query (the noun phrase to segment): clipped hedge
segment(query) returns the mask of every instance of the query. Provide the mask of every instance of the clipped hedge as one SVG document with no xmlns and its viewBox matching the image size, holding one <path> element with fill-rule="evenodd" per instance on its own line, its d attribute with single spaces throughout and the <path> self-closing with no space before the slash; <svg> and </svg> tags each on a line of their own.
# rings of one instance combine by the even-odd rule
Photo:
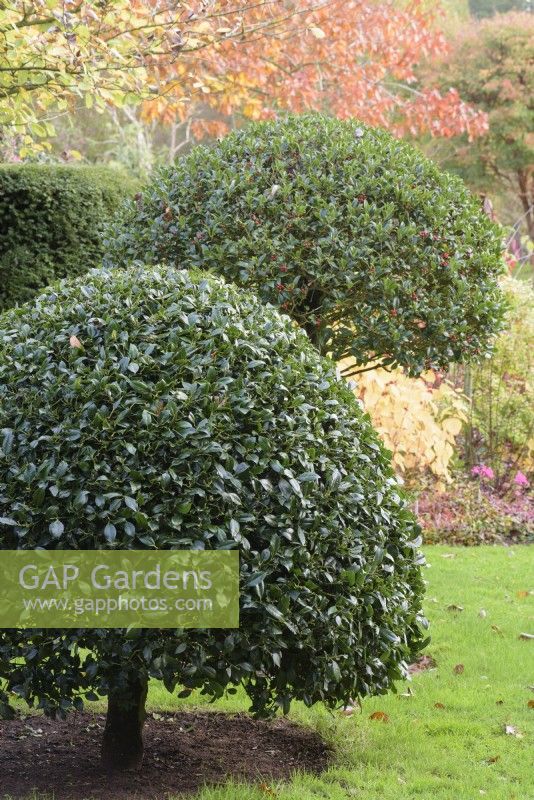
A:
<svg viewBox="0 0 534 800">
<path fill-rule="evenodd" d="M 91 266 L 97 266 L 102 256 L 101 232 L 124 199 L 135 192 L 134 182 L 124 173 L 104 167 L 36 164 L 0 164 L 0 310 L 25 302 L 54 279 L 78 274 Z"/>
<path fill-rule="evenodd" d="M 230 134 L 214 147 L 198 146 L 174 165 L 159 170 L 136 204 L 130 203 L 109 239 L 109 260 L 120 265 L 129 259 L 153 262 L 167 261 L 181 268 L 201 266 L 256 292 L 261 299 L 280 307 L 302 326 L 322 353 L 355 360 L 357 364 L 401 365 L 414 375 L 427 368 L 447 368 L 450 362 L 483 356 L 491 347 L 493 335 L 501 329 L 504 303 L 496 278 L 502 271 L 500 232 L 460 180 L 439 170 L 415 148 L 383 131 L 356 122 L 312 114 L 252 125 Z"/>
<path fill-rule="evenodd" d="M 0 631 L 0 682 L 50 713 L 63 712 L 92 690 L 111 695 L 125 685 L 159 677 L 171 691 L 176 685 L 219 697 L 227 686 L 243 683 L 258 715 L 288 708 L 292 700 L 333 705 L 356 697 L 387 692 L 421 648 L 424 639 L 418 529 L 392 471 L 388 455 L 349 388 L 291 321 L 250 294 L 213 277 L 163 266 L 155 269 L 95 271 L 42 293 L 36 302 L 0 316 L 0 427 L 3 432 L 0 471 L 0 548 L 239 549 L 241 560 L 241 612 L 239 629 L 122 631 L 110 629 L 58 631 L 51 649 L 49 630 Z M 0 691 L 0 712 L 8 713 L 8 693 Z"/>
</svg>

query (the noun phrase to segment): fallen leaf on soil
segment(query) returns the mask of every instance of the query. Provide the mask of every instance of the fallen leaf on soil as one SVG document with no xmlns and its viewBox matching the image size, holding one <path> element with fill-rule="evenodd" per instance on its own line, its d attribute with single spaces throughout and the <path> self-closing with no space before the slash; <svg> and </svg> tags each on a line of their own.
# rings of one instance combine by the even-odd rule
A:
<svg viewBox="0 0 534 800">
<path fill-rule="evenodd" d="M 429 655 L 422 655 L 413 663 L 409 665 L 408 669 L 408 673 L 411 675 L 427 670 L 431 669 L 436 667 L 436 663 L 434 659 Z"/>
<path fill-rule="evenodd" d="M 445 709 L 445 705 L 444 704 L 440 702 L 436 702 L 434 705 L 435 708 L 440 709 Z"/>
<path fill-rule="evenodd" d="M 389 717 L 385 712 L 381 711 L 375 711 L 370 715 L 369 719 L 377 721 L 381 721 L 386 723 L 389 722 L 390 718 Z"/>
<path fill-rule="evenodd" d="M 43 731 L 40 727 L 35 729 L 27 725 L 26 724 L 25 729 L 26 730 L 27 730 L 29 734 L 35 737 L 40 737 L 43 735 Z"/>
<path fill-rule="evenodd" d="M 455 665 L 454 669 L 453 667 L 453 672 L 458 675 L 463 673 L 465 669 L 464 665 L 460 663 L 460 664 Z"/>
<path fill-rule="evenodd" d="M 274 797 L 276 794 L 272 788 L 266 784 L 264 783 L 263 783 L 259 785 L 259 789 L 264 793 Z"/>
<path fill-rule="evenodd" d="M 524 632 L 520 634 L 518 638 L 522 640 L 534 640 L 534 634 L 524 633 Z"/>
<path fill-rule="evenodd" d="M 451 611 L 455 611 L 460 612 L 464 610 L 464 607 L 456 604 L 451 604 L 447 606 L 447 610 Z"/>
<path fill-rule="evenodd" d="M 511 725 L 505 725 L 505 734 L 513 736 L 517 738 L 523 738 L 523 735 L 515 726 Z"/>
</svg>

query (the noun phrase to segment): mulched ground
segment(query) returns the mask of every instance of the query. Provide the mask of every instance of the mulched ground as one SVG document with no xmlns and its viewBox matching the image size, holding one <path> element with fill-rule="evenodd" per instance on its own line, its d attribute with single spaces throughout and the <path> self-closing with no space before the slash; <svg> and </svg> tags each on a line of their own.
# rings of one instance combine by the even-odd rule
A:
<svg viewBox="0 0 534 800">
<path fill-rule="evenodd" d="M 194 793 L 204 785 L 223 782 L 230 777 L 259 782 L 287 778 L 296 770 L 318 773 L 328 766 L 330 755 L 328 748 L 316 733 L 281 718 L 271 722 L 257 721 L 244 714 L 232 715 L 211 712 L 186 712 L 173 714 L 150 715 L 145 726 L 145 756 L 141 772 L 104 775 L 98 761 L 104 717 L 85 713 L 72 715 L 65 723 L 35 716 L 0 723 L 0 794 L 26 800 L 31 791 L 49 793 L 56 800 L 165 800 L 169 794 Z"/>
</svg>

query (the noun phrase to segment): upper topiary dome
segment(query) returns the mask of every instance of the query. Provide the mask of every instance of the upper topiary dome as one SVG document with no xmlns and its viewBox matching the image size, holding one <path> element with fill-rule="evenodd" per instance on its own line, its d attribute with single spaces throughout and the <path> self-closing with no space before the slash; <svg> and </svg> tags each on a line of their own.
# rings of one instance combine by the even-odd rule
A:
<svg viewBox="0 0 534 800">
<path fill-rule="evenodd" d="M 255 292 L 263 299 L 283 308 L 300 324 L 323 353 L 331 353 L 336 360 L 350 356 L 360 365 L 368 362 L 403 365 L 413 374 L 485 353 L 501 323 L 503 301 L 495 281 L 501 269 L 499 232 L 458 178 L 441 172 L 416 149 L 384 132 L 353 121 L 342 121 L 314 114 L 252 125 L 229 135 L 213 147 L 199 146 L 173 166 L 160 170 L 136 204 L 129 204 L 109 246 L 111 262 L 132 258 L 157 262 L 164 260 L 183 268 L 200 264 Z"/>
<path fill-rule="evenodd" d="M 34 303 L 0 316 L 0 426 L 3 438 L 0 473 L 0 548 L 96 549 L 105 548 L 238 548 L 241 555 L 241 626 L 237 630 L 58 631 L 51 647 L 50 631 L 0 631 L 0 678 L 27 700 L 38 699 L 47 712 L 68 709 L 72 699 L 92 689 L 110 694 L 135 676 L 164 678 L 166 686 L 200 687 L 217 697 L 226 685 L 244 682 L 257 713 L 288 706 L 291 699 L 333 702 L 388 690 L 421 645 L 420 609 L 423 590 L 417 551 L 417 526 L 399 491 L 388 457 L 349 389 L 291 322 L 250 294 L 215 279 L 171 268 L 107 272 L 98 271 L 48 290 Z"/>
</svg>

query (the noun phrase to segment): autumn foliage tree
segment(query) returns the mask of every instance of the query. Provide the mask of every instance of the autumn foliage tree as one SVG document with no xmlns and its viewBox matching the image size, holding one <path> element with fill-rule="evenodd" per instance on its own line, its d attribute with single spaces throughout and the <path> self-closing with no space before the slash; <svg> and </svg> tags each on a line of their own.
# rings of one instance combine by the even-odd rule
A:
<svg viewBox="0 0 534 800">
<path fill-rule="evenodd" d="M 243 44 L 252 36 L 256 40 L 283 35 L 291 16 L 306 8 L 322 6 L 330 0 L 298 0 L 289 6 L 280 0 L 259 0 L 253 3 L 227 0 L 171 0 L 165 3 L 158 0 L 82 0 L 68 3 L 63 0 L 5 0 L 0 7 L 0 130 L 19 133 L 23 138 L 23 144 L 29 147 L 36 139 L 54 136 L 52 117 L 72 107 L 73 103 L 80 100 L 98 109 L 136 103 L 162 93 L 179 92 L 182 102 L 191 94 L 202 94 L 210 77 L 196 67 L 196 54 L 220 47 L 226 41 L 235 37 Z M 154 76 L 167 75 L 164 85 Z M 185 73 L 180 65 L 188 65 Z"/>
<path fill-rule="evenodd" d="M 193 133 L 219 134 L 238 118 L 264 119 L 280 111 L 323 110 L 341 117 L 357 116 L 370 124 L 391 128 L 396 134 L 426 132 L 443 137 L 465 132 L 471 139 L 486 130 L 486 115 L 463 103 L 456 89 L 423 88 L 417 84 L 416 67 L 426 57 L 447 52 L 447 43 L 437 28 L 434 11 L 419 0 L 379 2 L 367 0 L 282 0 L 185 2 L 181 0 L 115 0 L 103 3 L 90 0 L 69 4 L 59 0 L 5 0 L 0 21 L 0 127 L 21 134 L 23 154 L 39 138 L 46 140 L 54 135 L 53 118 L 82 102 L 99 110 L 142 103 L 144 120 L 191 121 Z"/>
<path fill-rule="evenodd" d="M 370 124 L 388 128 L 398 135 L 426 133 L 439 136 L 466 133 L 471 140 L 486 130 L 486 115 L 464 103 L 455 88 L 420 87 L 417 81 L 417 65 L 431 56 L 447 54 L 449 48 L 437 25 L 436 4 L 428 5 L 419 0 L 376 2 L 369 0 L 334 0 L 321 4 L 289 4 L 295 12 L 279 35 L 251 36 L 245 41 L 235 37 L 226 39 L 218 45 L 183 59 L 170 71 L 165 64 L 154 64 L 153 77 L 161 85 L 157 100 L 144 105 L 145 119 L 183 120 L 192 115 L 196 133 L 223 134 L 238 118 L 262 119 L 282 111 L 303 112 L 308 110 L 325 111 L 341 118 L 356 117 Z M 249 24 L 260 29 L 269 10 L 261 5 L 250 11 Z M 194 90 L 197 80 L 202 83 L 202 95 Z M 195 104 L 183 101 L 197 97 Z"/>
</svg>

